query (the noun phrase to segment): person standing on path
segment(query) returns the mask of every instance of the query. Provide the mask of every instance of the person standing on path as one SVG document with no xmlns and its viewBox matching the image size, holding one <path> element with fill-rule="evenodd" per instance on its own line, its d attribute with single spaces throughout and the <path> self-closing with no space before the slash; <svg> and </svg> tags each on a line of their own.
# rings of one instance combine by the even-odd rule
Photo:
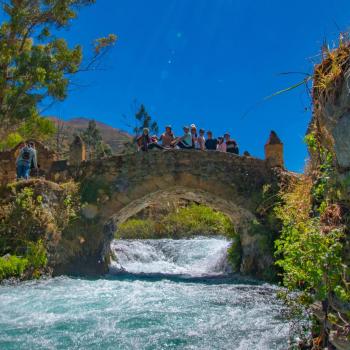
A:
<svg viewBox="0 0 350 350">
<path fill-rule="evenodd" d="M 16 161 L 17 180 L 22 179 L 28 180 L 30 176 L 30 172 L 32 164 L 34 169 L 38 169 L 37 157 L 37 153 L 34 147 L 35 147 L 34 143 L 30 141 L 29 145 L 24 145 L 24 146 L 20 151 Z"/>
</svg>

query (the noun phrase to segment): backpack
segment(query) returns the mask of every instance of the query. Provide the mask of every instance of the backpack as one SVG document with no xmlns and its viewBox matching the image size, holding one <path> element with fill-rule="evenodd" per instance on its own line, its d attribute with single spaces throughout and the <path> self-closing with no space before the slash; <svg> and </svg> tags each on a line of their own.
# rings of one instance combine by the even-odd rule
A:
<svg viewBox="0 0 350 350">
<path fill-rule="evenodd" d="M 31 153 L 29 149 L 28 148 L 24 148 L 22 151 L 22 159 L 28 161 L 30 160 Z"/>
</svg>

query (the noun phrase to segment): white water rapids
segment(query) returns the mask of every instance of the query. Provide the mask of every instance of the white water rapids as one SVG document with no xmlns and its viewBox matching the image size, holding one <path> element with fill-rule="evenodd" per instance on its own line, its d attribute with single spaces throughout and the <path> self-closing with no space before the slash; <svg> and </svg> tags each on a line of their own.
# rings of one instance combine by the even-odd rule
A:
<svg viewBox="0 0 350 350">
<path fill-rule="evenodd" d="M 111 273 L 126 272 L 136 274 L 153 274 L 176 275 L 185 275 L 194 277 L 222 275 L 230 271 L 227 259 L 227 250 L 230 244 L 226 239 L 201 238 L 182 240 L 161 239 L 163 240 L 132 240 L 114 241 L 111 247 L 116 259 L 111 266 Z"/>
<path fill-rule="evenodd" d="M 104 278 L 90 279 L 62 277 L 53 279 L 0 286 L 0 350 L 78 349 L 131 350 L 197 349 L 202 350 L 285 350 L 288 346 L 288 325 L 280 316 L 281 305 L 276 296 L 277 286 L 244 281 L 227 275 L 226 252 L 229 242 L 220 238 L 200 238 L 191 240 L 113 241 L 112 248 L 118 259 L 111 266 L 111 275 Z"/>
</svg>

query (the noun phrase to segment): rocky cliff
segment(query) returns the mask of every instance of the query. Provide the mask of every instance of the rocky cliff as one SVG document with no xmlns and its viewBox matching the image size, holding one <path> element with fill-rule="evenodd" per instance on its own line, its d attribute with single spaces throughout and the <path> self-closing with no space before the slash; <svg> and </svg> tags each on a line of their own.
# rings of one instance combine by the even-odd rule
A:
<svg viewBox="0 0 350 350">
<path fill-rule="evenodd" d="M 317 187 L 313 187 L 321 190 L 322 180 L 324 184 L 322 196 L 316 190 L 311 194 L 315 206 L 323 205 L 323 215 L 320 208 L 322 229 L 326 233 L 333 229 L 338 229 L 344 231 L 344 237 L 342 241 L 342 257 L 344 264 L 343 281 L 344 289 L 349 294 L 350 278 L 349 272 L 350 256 L 350 228 L 349 224 L 350 200 L 350 43 L 341 42 L 339 48 L 333 51 L 324 53 L 323 61 L 315 67 L 313 94 L 314 109 L 312 120 L 309 127 L 307 139 L 311 156 L 310 175 Z M 350 301 L 341 300 L 336 296 L 331 294 L 322 307 L 314 306 L 315 315 L 324 323 L 326 314 L 333 315 L 326 323 L 331 343 L 338 349 L 349 349 Z M 332 219 L 327 213 L 337 213 L 337 222 Z"/>
</svg>

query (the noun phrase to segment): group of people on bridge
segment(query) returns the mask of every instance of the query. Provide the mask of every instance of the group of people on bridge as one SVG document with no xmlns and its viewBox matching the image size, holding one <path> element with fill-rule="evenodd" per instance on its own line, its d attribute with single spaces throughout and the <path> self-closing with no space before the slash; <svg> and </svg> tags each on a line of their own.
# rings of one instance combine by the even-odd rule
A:
<svg viewBox="0 0 350 350">
<path fill-rule="evenodd" d="M 232 139 L 229 133 L 225 133 L 223 137 L 214 138 L 212 131 L 207 131 L 205 137 L 205 130 L 201 129 L 197 133 L 197 128 L 195 124 L 183 127 L 184 136 L 178 137 L 175 136 L 170 125 L 165 127 L 165 131 L 159 138 L 155 135 L 151 136 L 148 128 L 144 128 L 141 136 L 137 137 L 137 142 L 138 150 L 146 152 L 153 149 L 193 149 L 205 151 L 206 150 L 224 152 L 236 154 L 239 155 L 239 149 L 236 141 Z"/>
<path fill-rule="evenodd" d="M 157 149 L 192 149 L 205 151 L 205 150 L 231 153 L 239 155 L 239 149 L 236 141 L 232 139 L 229 133 L 225 133 L 223 137 L 214 138 L 212 132 L 201 129 L 197 133 L 197 128 L 195 124 L 192 125 L 183 127 L 183 136 L 177 137 L 174 134 L 170 125 L 165 127 L 165 131 L 159 138 L 155 135 L 151 136 L 148 128 L 144 128 L 141 136 L 137 137 L 138 150 L 147 152 L 148 150 Z M 30 175 L 32 169 L 38 170 L 37 152 L 33 141 L 28 143 L 23 143 L 18 147 L 19 152 L 16 161 L 16 167 L 17 179 L 29 179 Z"/>
</svg>

